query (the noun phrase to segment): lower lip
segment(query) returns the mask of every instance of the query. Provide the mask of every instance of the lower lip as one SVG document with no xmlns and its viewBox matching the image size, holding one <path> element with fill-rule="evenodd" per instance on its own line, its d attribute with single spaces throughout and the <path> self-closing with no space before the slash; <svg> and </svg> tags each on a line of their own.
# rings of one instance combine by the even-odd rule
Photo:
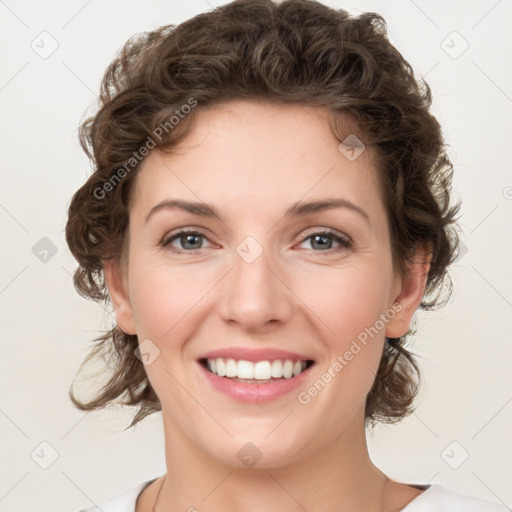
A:
<svg viewBox="0 0 512 512">
<path fill-rule="evenodd" d="M 296 376 L 285 380 L 285 378 L 271 382 L 258 384 L 259 383 L 252 383 L 238 382 L 224 377 L 220 377 L 209 371 L 200 363 L 198 363 L 202 372 L 214 388 L 233 399 L 244 402 L 256 403 L 267 402 L 281 398 L 299 387 L 307 377 L 311 367 L 308 368 Z"/>
</svg>

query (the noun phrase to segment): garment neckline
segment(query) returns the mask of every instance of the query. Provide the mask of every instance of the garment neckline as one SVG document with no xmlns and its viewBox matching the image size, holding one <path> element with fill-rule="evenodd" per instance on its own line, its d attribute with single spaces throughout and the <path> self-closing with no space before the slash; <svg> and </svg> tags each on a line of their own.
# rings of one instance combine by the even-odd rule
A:
<svg viewBox="0 0 512 512">
<path fill-rule="evenodd" d="M 397 512 L 409 512 L 409 508 L 414 505 L 424 500 L 424 496 L 430 497 L 433 491 L 441 487 L 439 484 L 406 484 L 409 486 L 416 489 L 424 491 L 417 496 L 411 501 L 403 508 Z M 136 499 L 136 505 L 143 491 L 148 487 L 160 477 L 156 477 L 142 484 L 142 487 L 139 492 Z"/>
<path fill-rule="evenodd" d="M 417 496 L 411 501 L 403 508 L 397 512 L 409 512 L 412 507 L 422 503 L 426 499 L 430 499 L 433 493 L 437 491 L 443 487 L 439 484 L 406 484 L 412 487 L 421 490 L 423 490 L 423 492 Z"/>
</svg>

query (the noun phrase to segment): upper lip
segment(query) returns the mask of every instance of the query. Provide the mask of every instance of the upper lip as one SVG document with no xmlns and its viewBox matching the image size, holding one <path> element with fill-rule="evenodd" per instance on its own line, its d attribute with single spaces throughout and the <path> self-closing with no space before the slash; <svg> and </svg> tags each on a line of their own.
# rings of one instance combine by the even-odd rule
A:
<svg viewBox="0 0 512 512">
<path fill-rule="evenodd" d="M 312 359 L 306 355 L 273 348 L 265 348 L 253 349 L 245 347 L 228 347 L 211 351 L 202 355 L 197 359 L 213 359 L 220 358 L 227 359 L 244 360 L 254 362 L 269 360 L 281 360 L 302 361 L 312 361 Z"/>
</svg>

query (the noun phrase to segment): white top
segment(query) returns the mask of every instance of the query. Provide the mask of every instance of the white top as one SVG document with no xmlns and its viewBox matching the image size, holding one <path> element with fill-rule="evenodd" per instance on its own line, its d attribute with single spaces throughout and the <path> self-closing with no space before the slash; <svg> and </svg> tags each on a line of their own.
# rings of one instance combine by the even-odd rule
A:
<svg viewBox="0 0 512 512">
<path fill-rule="evenodd" d="M 428 486 L 417 486 L 422 489 L 427 489 L 399 512 L 512 512 L 512 510 L 503 505 L 484 500 L 479 498 L 461 495 L 438 484 L 432 484 Z M 135 507 L 138 496 L 144 488 L 154 481 L 154 479 L 139 484 L 118 495 L 90 508 L 79 510 L 75 512 L 135 512 Z"/>
</svg>

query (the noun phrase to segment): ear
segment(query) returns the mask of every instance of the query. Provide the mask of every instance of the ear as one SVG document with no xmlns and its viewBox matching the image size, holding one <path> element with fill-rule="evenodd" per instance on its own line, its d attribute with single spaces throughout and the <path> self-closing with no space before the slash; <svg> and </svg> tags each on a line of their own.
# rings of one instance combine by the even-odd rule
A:
<svg viewBox="0 0 512 512">
<path fill-rule="evenodd" d="M 421 246 L 414 252 L 414 262 L 407 262 L 407 270 L 406 275 L 398 279 L 396 289 L 393 290 L 396 295 L 398 288 L 398 294 L 392 298 L 395 305 L 393 308 L 398 313 L 386 324 L 385 336 L 389 338 L 398 338 L 404 335 L 408 332 L 414 314 L 421 302 L 425 289 L 432 256 L 431 244 Z"/>
<path fill-rule="evenodd" d="M 129 298 L 128 289 L 121 269 L 118 262 L 113 258 L 102 262 L 105 278 L 109 292 L 111 298 L 115 309 L 116 321 L 121 330 L 127 334 L 135 335 L 136 331 L 131 304 Z"/>
</svg>

